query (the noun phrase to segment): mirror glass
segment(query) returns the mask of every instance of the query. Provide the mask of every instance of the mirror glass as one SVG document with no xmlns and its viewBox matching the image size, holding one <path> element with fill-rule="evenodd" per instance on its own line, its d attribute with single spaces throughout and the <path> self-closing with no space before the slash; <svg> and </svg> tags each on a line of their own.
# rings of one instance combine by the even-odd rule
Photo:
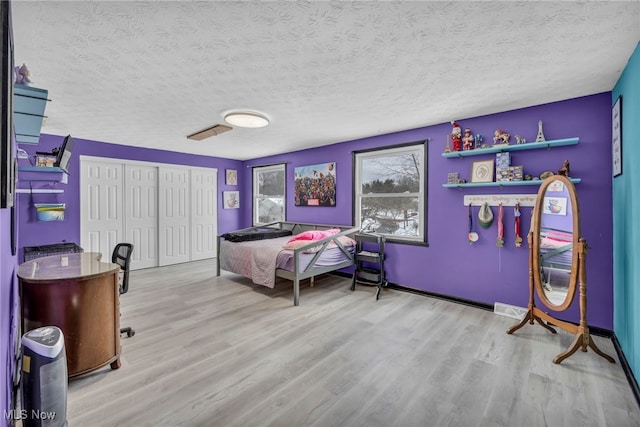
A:
<svg viewBox="0 0 640 427">
<path fill-rule="evenodd" d="M 536 238 L 534 247 L 535 253 L 534 260 L 538 261 L 534 271 L 539 271 L 538 275 L 534 275 L 539 296 L 546 306 L 555 310 L 565 310 L 573 300 L 577 279 L 577 255 L 575 250 L 580 233 L 579 226 L 579 215 L 575 190 L 572 182 L 565 177 L 556 175 L 545 180 L 541 186 L 538 195 L 534 220 L 534 231 Z"/>
</svg>

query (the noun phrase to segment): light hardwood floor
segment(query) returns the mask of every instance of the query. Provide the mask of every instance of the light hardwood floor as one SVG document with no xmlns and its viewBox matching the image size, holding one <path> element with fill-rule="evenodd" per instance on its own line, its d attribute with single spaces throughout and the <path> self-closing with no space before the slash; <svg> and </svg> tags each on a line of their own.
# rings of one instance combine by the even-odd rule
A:
<svg viewBox="0 0 640 427">
<path fill-rule="evenodd" d="M 121 297 L 122 326 L 134 326 L 136 336 L 122 339 L 122 368 L 113 371 L 107 367 L 69 382 L 68 419 L 70 427 L 99 426 L 472 426 L 640 426 L 640 412 L 610 339 L 594 336 L 597 346 L 617 360 L 613 365 L 591 351 L 578 352 L 558 366 L 551 359 L 566 349 L 574 338 L 560 330 L 555 336 L 539 326 L 526 325 L 512 336 L 505 331 L 517 321 L 482 309 L 386 288 L 377 302 L 374 288 L 361 286 L 351 293 L 349 280 L 331 275 L 320 278 L 312 289 L 305 280 L 302 286 L 300 307 L 292 306 L 291 281 L 280 280 L 273 290 L 251 284 L 250 280 L 228 273 L 216 278 L 214 260 L 131 272 L 129 293 Z"/>
</svg>

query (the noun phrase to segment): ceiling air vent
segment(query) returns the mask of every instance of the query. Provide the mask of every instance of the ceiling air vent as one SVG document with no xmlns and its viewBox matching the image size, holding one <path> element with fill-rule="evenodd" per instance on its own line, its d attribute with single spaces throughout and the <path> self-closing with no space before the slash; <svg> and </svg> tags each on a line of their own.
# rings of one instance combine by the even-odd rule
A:
<svg viewBox="0 0 640 427">
<path fill-rule="evenodd" d="M 190 139 L 200 141 L 204 139 L 212 136 L 216 136 L 220 134 L 233 129 L 232 127 L 220 124 L 217 124 L 213 126 L 202 130 L 187 136 L 187 139 Z"/>
</svg>

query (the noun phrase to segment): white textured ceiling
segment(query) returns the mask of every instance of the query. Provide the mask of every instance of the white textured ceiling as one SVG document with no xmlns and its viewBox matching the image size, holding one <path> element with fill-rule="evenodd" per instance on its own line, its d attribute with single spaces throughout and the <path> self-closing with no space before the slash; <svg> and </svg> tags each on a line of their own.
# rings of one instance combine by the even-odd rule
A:
<svg viewBox="0 0 640 427">
<path fill-rule="evenodd" d="M 640 2 L 404 2 L 322 2 L 62 1 L 12 1 L 16 64 L 27 63 L 35 86 L 50 90 L 43 132 L 108 142 L 243 160 L 582 96 L 611 90 L 640 39 Z M 222 121 L 224 112 L 234 108 L 264 111 L 271 118 L 271 126 L 261 129 L 236 129 L 202 141 L 188 141 L 185 136 Z"/>
</svg>

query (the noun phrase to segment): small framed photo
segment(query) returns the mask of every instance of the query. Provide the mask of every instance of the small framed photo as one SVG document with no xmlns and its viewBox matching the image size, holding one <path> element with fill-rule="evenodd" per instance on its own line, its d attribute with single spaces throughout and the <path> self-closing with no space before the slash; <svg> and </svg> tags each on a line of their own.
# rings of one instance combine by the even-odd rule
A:
<svg viewBox="0 0 640 427">
<path fill-rule="evenodd" d="M 237 170 L 233 169 L 226 169 L 226 185 L 234 186 L 237 185 Z"/>
<path fill-rule="evenodd" d="M 224 209 L 238 209 L 240 206 L 239 191 L 223 191 L 223 197 Z"/>
<path fill-rule="evenodd" d="M 471 178 L 470 182 L 475 183 L 493 182 L 494 160 L 492 160 L 478 161 L 473 162 L 471 172 Z"/>
<path fill-rule="evenodd" d="M 613 169 L 613 177 L 616 177 L 622 174 L 622 97 L 619 95 L 612 109 L 612 147 Z"/>
</svg>

